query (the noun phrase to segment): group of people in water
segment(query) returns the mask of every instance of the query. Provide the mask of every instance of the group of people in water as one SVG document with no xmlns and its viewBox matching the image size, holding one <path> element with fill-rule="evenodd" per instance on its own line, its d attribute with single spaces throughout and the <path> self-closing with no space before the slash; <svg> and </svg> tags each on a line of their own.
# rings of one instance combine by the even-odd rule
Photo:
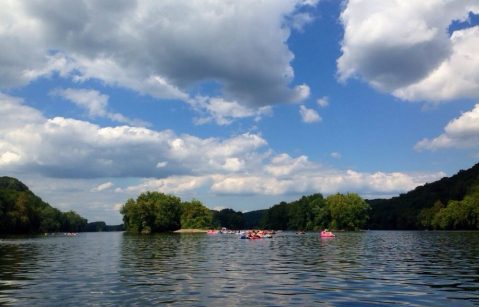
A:
<svg viewBox="0 0 479 307">
<path fill-rule="evenodd" d="M 267 238 L 272 238 L 276 231 L 272 230 L 255 230 L 237 231 L 229 230 L 225 228 L 219 230 L 210 230 L 206 233 L 211 234 L 239 234 L 241 239 L 249 239 L 251 240 Z M 327 229 L 325 229 L 320 232 L 320 237 L 336 237 L 333 233 Z M 305 234 L 305 231 L 299 231 L 295 234 Z"/>
<path fill-rule="evenodd" d="M 246 231 L 241 237 L 241 239 L 250 239 L 254 240 L 255 239 L 272 238 L 272 237 L 275 232 L 276 231 L 268 230 L 248 230 L 250 231 Z"/>
</svg>

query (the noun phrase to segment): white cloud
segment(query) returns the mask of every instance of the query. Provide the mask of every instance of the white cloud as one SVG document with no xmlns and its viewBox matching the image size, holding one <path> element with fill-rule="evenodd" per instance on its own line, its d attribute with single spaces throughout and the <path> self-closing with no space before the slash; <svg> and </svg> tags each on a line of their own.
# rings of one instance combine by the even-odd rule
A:
<svg viewBox="0 0 479 307">
<path fill-rule="evenodd" d="M 332 158 L 337 159 L 341 159 L 342 155 L 340 153 L 336 152 L 332 152 L 330 155 Z"/>
<path fill-rule="evenodd" d="M 93 192 L 99 192 L 107 190 L 113 187 L 115 185 L 111 182 L 106 182 L 97 186 L 90 190 Z"/>
<path fill-rule="evenodd" d="M 381 195 L 385 197 L 393 195 L 410 190 L 426 182 L 430 182 L 438 179 L 444 177 L 445 173 L 415 174 L 410 174 L 397 172 L 389 173 L 375 172 L 377 173 L 362 173 L 350 170 L 344 171 L 320 169 L 316 166 L 311 170 L 296 173 L 291 176 L 282 178 L 273 177 L 269 175 L 262 175 L 258 174 L 230 176 L 221 175 L 214 178 L 214 182 L 211 187 L 212 191 L 219 194 L 239 194 L 270 195 L 303 194 L 320 192 L 326 194 L 330 194 L 338 192 L 356 192 L 362 195 Z"/>
<path fill-rule="evenodd" d="M 158 168 L 162 168 L 167 166 L 168 164 L 168 162 L 166 161 L 161 161 L 157 163 L 156 166 Z"/>
<path fill-rule="evenodd" d="M 328 105 L 329 107 L 329 98 L 326 96 L 324 96 L 320 98 L 317 101 L 318 106 L 319 106 L 323 108 L 327 107 Z"/>
<path fill-rule="evenodd" d="M 57 89 L 52 91 L 50 94 L 60 96 L 64 98 L 78 106 L 88 111 L 89 116 L 92 118 L 98 117 L 102 117 L 106 116 L 107 112 L 108 101 L 109 97 L 95 90 L 66 88 L 68 89 Z"/>
<path fill-rule="evenodd" d="M 356 192 L 364 196 L 381 196 L 386 197 L 414 189 L 419 185 L 436 180 L 445 176 L 443 172 L 433 173 L 414 173 L 392 172 L 388 173 L 380 172 L 367 173 L 350 170 L 338 170 L 325 168 L 316 163 L 310 162 L 306 156 L 294 158 L 286 154 L 281 154 L 266 158 L 263 162 L 265 167 L 253 169 L 248 167 L 248 171 L 219 173 L 191 176 L 173 176 L 161 179 L 146 179 L 143 183 L 131 186 L 123 190 L 132 193 L 137 193 L 149 190 L 154 190 L 169 193 L 196 193 L 199 189 L 219 195 L 254 195 L 261 196 L 298 195 L 319 192 L 325 194 L 330 194 L 338 192 Z"/>
<path fill-rule="evenodd" d="M 302 155 L 297 158 L 293 158 L 286 154 L 281 154 L 272 158 L 270 163 L 265 167 L 265 171 L 275 177 L 282 177 L 287 176 L 291 174 L 308 168 L 311 164 L 306 156 Z"/>
<path fill-rule="evenodd" d="M 0 165 L 6 165 L 13 164 L 18 161 L 20 160 L 20 156 L 17 154 L 13 152 L 9 151 L 4 151 L 0 156 Z"/>
<path fill-rule="evenodd" d="M 479 147 L 479 104 L 476 104 L 472 110 L 464 113 L 460 116 L 450 121 L 444 129 L 444 133 L 433 139 L 423 139 L 414 146 L 418 150 L 435 150 L 445 148 L 456 148 Z"/>
<path fill-rule="evenodd" d="M 458 30 L 449 37 L 448 26 L 455 20 L 466 20 L 470 12 L 479 13 L 479 4 L 467 0 L 447 1 L 432 0 L 428 1 L 389 1 L 373 0 L 369 1 L 349 0 L 340 16 L 345 30 L 341 48 L 342 54 L 337 62 L 339 79 L 343 81 L 352 77 L 360 77 L 374 87 L 383 91 L 388 91 L 403 99 L 414 100 L 432 100 L 437 101 L 453 99 L 461 97 L 479 97 L 479 63 L 477 59 L 478 27 Z"/>
<path fill-rule="evenodd" d="M 113 210 L 117 211 L 119 212 L 123 206 L 125 204 L 121 203 L 117 203 L 113 205 Z"/>
<path fill-rule="evenodd" d="M 445 60 L 433 71 L 420 81 L 408 86 L 396 90 L 392 93 L 398 97 L 409 100 L 427 100 L 436 101 L 449 100 L 462 97 L 475 98 L 479 97 L 479 56 L 479 26 L 455 32 L 451 35 L 452 54 Z"/>
<path fill-rule="evenodd" d="M 98 90 L 84 89 L 78 89 L 68 88 L 66 89 L 56 89 L 51 91 L 51 95 L 59 96 L 73 103 L 79 107 L 86 110 L 90 118 L 104 117 L 116 122 L 129 124 L 136 126 L 147 126 L 150 124 L 143 121 L 130 119 L 121 114 L 108 111 L 108 104 L 109 96 L 102 94 Z"/>
<path fill-rule="evenodd" d="M 96 78 L 109 85 L 125 87 L 158 98 L 189 100 L 188 88 L 206 82 L 216 82 L 219 86 L 224 99 L 252 108 L 283 102 L 298 101 L 308 96 L 309 88 L 305 85 L 293 85 L 294 72 L 290 63 L 294 56 L 286 45 L 292 28 L 300 29 L 313 19 L 300 8 L 315 5 L 315 1 L 288 0 L 282 1 L 271 0 L 217 1 L 212 0 L 199 2 L 184 0 L 151 1 L 147 0 L 131 1 L 53 1 L 46 3 L 35 1 L 8 1 L 2 4 L 0 15 L 0 47 L 3 51 L 0 56 L 0 88 L 22 86 L 38 78 L 56 73 L 80 82 Z"/>
<path fill-rule="evenodd" d="M 157 131 L 144 128 L 126 126 L 108 127 L 103 128 L 89 122 L 60 117 L 44 118 L 37 110 L 23 105 L 21 101 L 3 94 L 0 98 L 0 115 L 3 120 L 0 126 L 0 155 L 3 167 L 10 166 L 35 172 L 48 176 L 68 178 L 73 177 L 97 178 L 102 177 L 165 177 L 176 174 L 189 174 L 233 171 L 249 167 L 258 167 L 266 153 L 261 150 L 268 143 L 258 135 L 246 133 L 226 139 L 208 138 L 203 139 L 188 135 L 179 136 L 169 130 Z M 21 118 L 16 116 L 22 112 Z M 22 123 L 17 119 L 23 119 Z"/>
<path fill-rule="evenodd" d="M 158 191 L 163 193 L 178 194 L 189 192 L 196 190 L 206 185 L 210 180 L 209 176 L 172 176 L 162 179 L 151 179 L 145 180 L 142 184 L 128 187 L 125 192 L 138 194 L 143 192 L 150 191 Z"/>
<path fill-rule="evenodd" d="M 316 110 L 307 108 L 303 105 L 301 105 L 299 111 L 303 122 L 307 123 L 311 123 L 318 122 L 322 120 Z"/>
<path fill-rule="evenodd" d="M 241 118 L 254 117 L 257 121 L 263 116 L 271 114 L 272 110 L 271 107 L 267 106 L 256 108 L 252 108 L 242 105 L 236 101 L 227 101 L 219 97 L 203 97 L 199 96 L 189 100 L 190 105 L 196 110 L 201 113 L 202 112 L 206 113 L 206 115 L 196 119 L 196 124 L 204 124 L 213 121 L 219 125 L 227 125 L 231 124 L 233 120 Z"/>
<path fill-rule="evenodd" d="M 306 99 L 310 96 L 310 90 L 309 86 L 305 84 L 302 84 L 295 87 L 295 93 L 292 100 L 294 102 L 300 102 Z"/>
<path fill-rule="evenodd" d="M 59 117 L 48 119 L 32 108 L 23 105 L 21 100 L 0 94 L 0 169 L 2 173 L 14 174 L 23 179 L 51 203 L 65 210 L 74 209 L 92 218 L 107 213 L 119 220 L 119 213 L 114 211 L 114 205 L 123 202 L 129 197 L 134 197 L 141 192 L 151 190 L 196 197 L 200 194 L 209 197 L 222 197 L 230 195 L 250 195 L 262 197 L 316 193 L 357 192 L 363 195 L 378 195 L 389 196 L 412 189 L 418 185 L 438 179 L 444 173 L 428 173 L 424 174 L 395 172 L 391 173 L 376 172 L 370 173 L 326 168 L 311 160 L 305 155 L 294 157 L 284 153 L 273 154 L 266 141 L 260 135 L 248 133 L 222 139 L 216 138 L 200 138 L 189 135 L 177 135 L 171 131 L 155 131 L 150 129 L 126 126 L 102 127 L 83 121 Z M 15 120 L 19 113 L 21 121 Z"/>
<path fill-rule="evenodd" d="M 291 27 L 296 30 L 302 32 L 305 26 L 306 25 L 312 22 L 315 19 L 308 13 L 298 13 L 293 16 L 291 20 Z"/>
</svg>

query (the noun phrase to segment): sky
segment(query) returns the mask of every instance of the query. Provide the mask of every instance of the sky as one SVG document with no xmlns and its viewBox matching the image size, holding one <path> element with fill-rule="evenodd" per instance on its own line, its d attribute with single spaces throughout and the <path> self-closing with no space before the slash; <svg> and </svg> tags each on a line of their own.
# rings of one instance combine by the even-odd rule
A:
<svg viewBox="0 0 479 307">
<path fill-rule="evenodd" d="M 267 208 L 281 201 L 291 201 L 313 193 L 329 194 L 355 192 L 366 198 L 388 198 L 473 166 L 479 159 L 479 2 L 463 0 L 367 0 L 204 0 L 200 1 L 182 0 L 48 0 L 3 0 L 0 16 L 0 175 L 19 178 L 45 201 L 63 211 L 74 210 L 91 221 L 103 220 L 110 224 L 121 223 L 120 205 L 146 191 L 157 191 L 176 195 L 185 200 L 198 199 L 211 209 L 231 208 L 242 212 Z"/>
</svg>

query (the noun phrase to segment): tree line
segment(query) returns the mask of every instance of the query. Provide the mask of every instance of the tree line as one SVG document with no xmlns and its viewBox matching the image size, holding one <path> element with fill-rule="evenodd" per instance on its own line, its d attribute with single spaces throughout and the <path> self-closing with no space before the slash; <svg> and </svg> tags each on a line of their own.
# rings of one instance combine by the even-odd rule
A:
<svg viewBox="0 0 479 307">
<path fill-rule="evenodd" d="M 420 186 L 411 191 L 389 199 L 377 199 L 368 201 L 371 207 L 370 218 L 366 227 L 372 229 L 401 229 L 405 230 L 424 229 L 454 230 L 465 229 L 479 229 L 479 163 L 469 169 L 459 171 L 456 175 L 443 178 L 435 182 Z"/>
<path fill-rule="evenodd" d="M 270 229 L 293 230 L 318 230 L 328 228 L 332 229 L 351 230 L 358 230 L 363 228 L 368 219 L 369 205 L 358 195 L 354 193 L 342 194 L 338 193 L 325 198 L 319 193 L 308 196 L 304 196 L 300 199 L 290 203 L 282 202 L 265 211 L 260 224 L 264 228 Z"/>
<path fill-rule="evenodd" d="M 14 178 L 8 177 L 0 177 L 0 234 L 17 234 L 47 232 L 75 232 L 82 231 L 87 224 L 87 220 L 82 217 L 74 211 L 62 212 L 55 208 L 44 202 L 30 191 L 27 186 Z"/>
<path fill-rule="evenodd" d="M 198 200 L 184 202 L 178 197 L 157 192 L 147 192 L 142 194 L 135 200 L 129 199 L 122 208 L 124 225 L 109 226 L 102 222 L 90 223 L 74 211 L 62 212 L 46 203 L 30 191 L 26 185 L 12 177 L 0 177 L 0 234 L 9 234 L 53 232 L 109 231 L 126 229 L 133 232 L 146 233 L 168 231 L 184 228 L 213 228 L 226 227 L 230 229 L 260 228 L 290 230 L 315 230 L 325 228 L 352 230 L 365 228 L 372 229 L 466 229 L 470 230 L 479 229 L 479 163 L 467 170 L 461 170 L 455 176 L 420 186 L 409 192 L 389 199 L 364 200 L 356 194 L 336 194 L 325 197 L 320 194 L 305 196 L 289 203 L 283 202 L 266 209 L 244 213 L 229 209 L 217 211 L 208 209 Z"/>
<path fill-rule="evenodd" d="M 475 230 L 479 229 L 479 184 L 474 186 L 471 192 L 467 194 L 461 201 L 454 200 L 450 200 L 446 207 L 439 199 L 431 208 L 423 208 L 419 213 L 418 218 L 418 222 L 422 228 L 429 229 L 454 230 Z"/>
<path fill-rule="evenodd" d="M 120 211 L 123 216 L 123 220 L 125 229 L 130 232 L 147 234 L 157 232 L 174 231 L 180 229 L 206 229 L 224 227 L 231 229 L 241 229 L 244 225 L 244 221 L 243 214 L 232 209 L 224 209 L 220 211 L 211 210 L 204 206 L 199 200 L 183 201 L 177 196 L 156 192 L 146 192 L 139 195 L 136 200 L 130 199 L 123 205 Z"/>
<path fill-rule="evenodd" d="M 196 228 L 203 229 L 223 227 L 231 229 L 244 229 L 246 222 L 245 215 L 232 209 L 224 209 L 220 211 L 213 211 L 208 209 L 199 200 L 193 200 L 189 202 L 183 202 L 179 197 L 157 192 L 145 192 L 138 196 L 137 200 L 129 199 L 121 209 L 126 230 L 137 233 L 147 234 L 157 232 L 172 231 L 182 228 Z M 290 203 L 283 202 L 262 212 L 259 225 L 249 225 L 249 226 L 280 230 L 317 230 L 325 228 L 352 230 L 362 229 L 368 218 L 368 205 L 358 194 L 349 194 L 336 194 L 325 198 L 320 194 L 305 196 L 298 200 Z"/>
</svg>

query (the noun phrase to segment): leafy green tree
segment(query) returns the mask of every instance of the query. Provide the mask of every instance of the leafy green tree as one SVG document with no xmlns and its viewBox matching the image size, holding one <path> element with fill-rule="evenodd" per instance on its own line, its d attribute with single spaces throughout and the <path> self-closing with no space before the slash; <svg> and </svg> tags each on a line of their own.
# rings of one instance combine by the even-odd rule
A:
<svg viewBox="0 0 479 307">
<path fill-rule="evenodd" d="M 142 229 L 141 225 L 142 225 L 138 207 L 134 199 L 128 199 L 125 204 L 121 207 L 120 212 L 123 216 L 123 223 L 125 227 L 126 230 L 131 232 L 140 233 Z"/>
<path fill-rule="evenodd" d="M 28 205 L 29 201 L 28 196 L 26 192 L 20 192 L 16 200 L 12 211 L 10 211 L 9 217 L 13 223 L 15 228 L 19 231 L 23 233 L 30 232 L 30 223 L 31 211 Z"/>
<path fill-rule="evenodd" d="M 334 229 L 355 230 L 363 228 L 367 221 L 369 206 L 360 196 L 354 193 L 349 193 L 344 195 L 339 193 L 331 196 L 325 199 L 331 214 L 331 220 L 330 227 Z"/>
<path fill-rule="evenodd" d="M 62 229 L 63 231 L 74 232 L 78 232 L 83 231 L 87 224 L 87 220 L 81 217 L 80 215 L 73 211 L 68 211 L 63 214 L 64 222 Z"/>
<path fill-rule="evenodd" d="M 62 224 L 62 213 L 57 209 L 48 206 L 43 209 L 40 213 L 40 221 L 41 219 L 39 231 L 43 232 L 57 232 L 61 230 Z"/>
<path fill-rule="evenodd" d="M 444 206 L 440 200 L 437 200 L 433 207 L 427 208 L 423 208 L 420 212 L 418 216 L 419 223 L 423 228 L 428 229 L 434 228 L 434 223 L 433 225 L 434 218 L 440 211 L 440 210 L 444 208 Z"/>
<path fill-rule="evenodd" d="M 176 230 L 180 228 L 181 207 L 181 201 L 178 197 L 157 192 L 147 192 L 139 195 L 136 201 L 129 199 L 121 209 L 126 230 L 133 232 L 149 234 L 147 233 L 170 231 Z"/>
<path fill-rule="evenodd" d="M 191 202 L 186 202 L 182 203 L 181 224 L 181 228 L 186 229 L 206 229 L 211 227 L 212 223 L 213 215 L 211 211 L 203 205 L 200 201 L 196 200 L 192 200 Z"/>
<path fill-rule="evenodd" d="M 450 229 L 454 230 L 461 229 L 479 229 L 479 222 L 478 218 L 479 214 L 479 199 L 474 197 L 467 197 L 461 201 L 450 201 L 447 207 L 440 210 L 435 216 L 433 220 L 433 227 L 440 229 Z"/>
<path fill-rule="evenodd" d="M 244 217 L 242 212 L 238 212 L 232 209 L 227 208 L 229 209 L 223 209 L 218 212 L 218 211 L 214 212 L 213 217 L 213 224 L 218 227 L 225 227 L 229 229 L 243 229 L 244 227 Z"/>
<path fill-rule="evenodd" d="M 284 230 L 288 229 L 289 215 L 288 204 L 285 202 L 281 202 L 281 203 L 273 206 L 264 214 L 263 219 L 261 225 L 264 228 L 269 229 Z"/>
</svg>

